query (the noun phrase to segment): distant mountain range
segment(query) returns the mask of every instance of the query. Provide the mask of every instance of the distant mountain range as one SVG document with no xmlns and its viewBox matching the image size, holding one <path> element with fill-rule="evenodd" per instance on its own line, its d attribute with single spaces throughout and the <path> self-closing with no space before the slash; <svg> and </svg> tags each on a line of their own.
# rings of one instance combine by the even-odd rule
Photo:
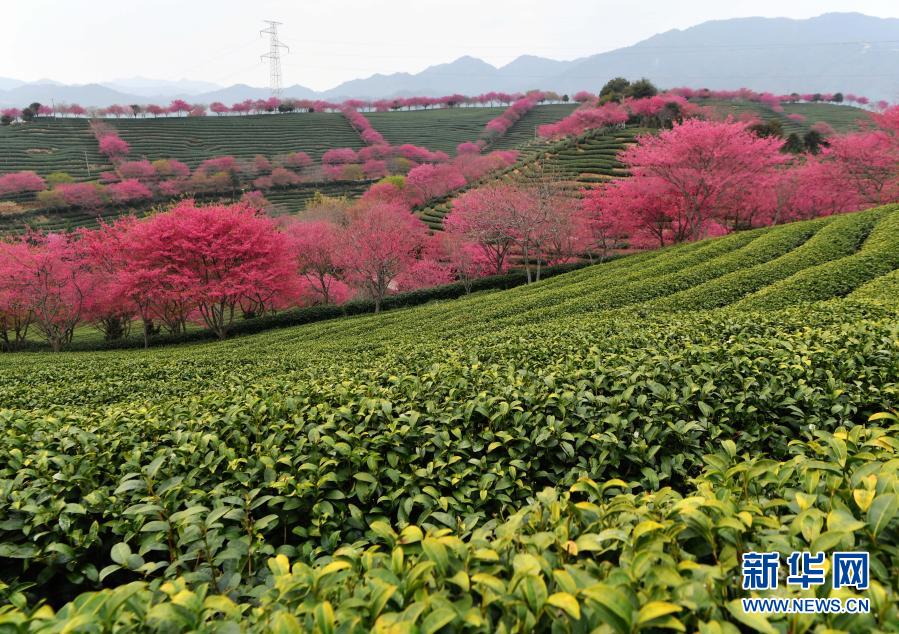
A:
<svg viewBox="0 0 899 634">
<path fill-rule="evenodd" d="M 647 77 L 661 87 L 689 86 L 717 89 L 747 88 L 777 92 L 844 92 L 899 102 L 899 19 L 870 17 L 857 13 L 832 13 L 805 20 L 778 18 L 742 18 L 706 22 L 684 30 L 670 30 L 630 46 L 568 62 L 526 55 L 500 68 L 468 55 L 449 63 L 432 66 L 419 73 L 380 74 L 345 82 L 327 91 L 317 92 L 297 84 L 284 89 L 285 97 L 339 100 L 347 98 L 378 98 L 419 95 L 436 96 L 455 93 L 474 94 L 495 90 L 512 92 L 536 88 L 572 93 L 582 90 L 596 91 L 612 76 Z M 25 105 L 33 101 L 77 103 L 96 106 L 150 102 L 165 103 L 176 97 L 203 104 L 218 101 L 229 103 L 268 96 L 268 89 L 240 84 L 224 87 L 206 82 L 189 80 L 167 81 L 136 78 L 118 80 L 101 84 L 65 85 L 48 80 L 30 83 L 0 77 L 0 105 Z"/>
</svg>

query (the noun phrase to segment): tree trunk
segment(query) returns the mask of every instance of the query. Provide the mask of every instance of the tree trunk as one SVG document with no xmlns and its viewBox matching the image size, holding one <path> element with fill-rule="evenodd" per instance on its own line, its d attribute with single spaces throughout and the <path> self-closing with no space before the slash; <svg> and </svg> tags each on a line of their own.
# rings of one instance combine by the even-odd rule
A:
<svg viewBox="0 0 899 634">
<path fill-rule="evenodd" d="M 530 264 L 528 255 L 528 251 L 526 243 L 523 246 L 523 257 L 526 274 L 527 285 L 528 284 L 532 283 Z"/>
</svg>

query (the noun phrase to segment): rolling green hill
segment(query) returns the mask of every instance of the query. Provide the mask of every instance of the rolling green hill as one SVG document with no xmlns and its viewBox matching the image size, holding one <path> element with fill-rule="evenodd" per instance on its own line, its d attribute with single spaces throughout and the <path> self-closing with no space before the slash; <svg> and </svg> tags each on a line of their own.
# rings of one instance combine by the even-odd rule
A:
<svg viewBox="0 0 899 634">
<path fill-rule="evenodd" d="M 41 118 L 24 125 L 0 126 L 0 173 L 32 170 L 44 176 L 56 172 L 66 172 L 78 180 L 96 179 L 100 172 L 110 168 L 107 159 L 99 154 L 97 142 L 86 119 L 51 119 Z"/>
<path fill-rule="evenodd" d="M 47 626 L 194 629 L 229 620 L 253 631 L 363 631 L 418 627 L 418 631 L 471 631 L 620 632 L 673 628 L 688 631 L 786 630 L 788 618 L 750 618 L 739 611 L 741 552 L 864 550 L 872 553 L 871 614 L 808 617 L 813 624 L 846 631 L 886 631 L 896 619 L 899 528 L 898 421 L 883 417 L 865 426 L 868 415 L 899 406 L 899 295 L 899 206 L 784 225 L 622 258 L 523 287 L 381 314 L 339 319 L 211 344 L 147 351 L 0 356 L 0 514 L 0 593 L 19 593 L 0 618 Z M 56 612 L 21 607 L 42 598 L 58 608 L 77 593 L 102 587 Z"/>
<path fill-rule="evenodd" d="M 338 147 L 361 148 L 363 144 L 359 136 L 341 114 L 316 112 L 272 115 L 185 117 L 154 119 L 130 119 L 114 120 L 109 122 L 131 146 L 131 156 L 151 159 L 175 158 L 195 167 L 207 157 L 222 155 L 230 155 L 243 159 L 251 159 L 260 154 L 270 157 L 290 152 L 305 151 L 317 161 L 327 149 Z"/>
<path fill-rule="evenodd" d="M 502 107 L 459 107 L 422 110 L 364 113 L 371 123 L 392 145 L 413 144 L 423 146 L 434 151 L 442 151 L 454 155 L 458 144 L 477 140 L 487 122 L 501 114 L 506 109 Z"/>
</svg>

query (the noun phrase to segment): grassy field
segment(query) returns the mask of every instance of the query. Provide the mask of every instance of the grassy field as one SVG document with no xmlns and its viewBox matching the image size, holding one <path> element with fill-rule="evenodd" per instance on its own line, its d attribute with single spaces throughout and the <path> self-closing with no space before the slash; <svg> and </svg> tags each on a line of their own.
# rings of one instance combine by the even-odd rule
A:
<svg viewBox="0 0 899 634">
<path fill-rule="evenodd" d="M 374 315 L 334 320 L 206 345 L 129 352 L 11 355 L 0 358 L 0 450 L 7 458 L 0 467 L 0 592 L 17 607 L 0 608 L 0 620 L 57 628 L 200 630 L 228 620 L 252 631 L 545 631 L 799 631 L 796 617 L 751 617 L 740 612 L 740 552 L 865 550 L 871 552 L 871 614 L 802 617 L 803 630 L 886 631 L 897 621 L 899 517 L 896 423 L 887 417 L 866 426 L 868 415 L 899 406 L 899 208 L 894 207 L 771 228 L 630 256 L 516 289 Z M 57 611 L 24 607 L 46 598 L 56 609 L 80 592 L 106 587 Z M 781 586 L 778 596 L 800 596 L 797 588 Z"/>
</svg>

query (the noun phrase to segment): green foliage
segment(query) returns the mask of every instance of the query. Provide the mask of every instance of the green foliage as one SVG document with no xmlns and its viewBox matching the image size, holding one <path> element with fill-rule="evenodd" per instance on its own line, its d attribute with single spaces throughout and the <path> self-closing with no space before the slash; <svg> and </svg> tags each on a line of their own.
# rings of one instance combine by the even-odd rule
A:
<svg viewBox="0 0 899 634">
<path fill-rule="evenodd" d="M 734 271 L 665 298 L 655 303 L 658 308 L 691 310 L 724 306 L 730 304 L 751 293 L 769 286 L 807 268 L 853 254 L 883 214 L 878 211 L 822 219 L 794 226 L 805 227 L 811 237 L 796 248 L 755 266 Z"/>
<path fill-rule="evenodd" d="M 770 119 L 751 125 L 748 129 L 758 136 L 764 138 L 772 137 L 773 138 L 784 138 L 784 131 L 782 123 L 776 119 Z"/>
<path fill-rule="evenodd" d="M 605 97 L 610 95 L 615 96 L 623 96 L 630 86 L 630 82 L 626 78 L 618 76 L 610 80 L 604 84 L 599 93 L 599 97 Z"/>
<path fill-rule="evenodd" d="M 53 172 L 46 177 L 46 181 L 49 186 L 53 187 L 59 184 L 68 183 L 74 182 L 75 180 L 69 173 L 65 172 Z"/>
<path fill-rule="evenodd" d="M 800 154 L 806 151 L 805 144 L 796 132 L 791 132 L 786 139 L 784 144 L 781 149 L 781 152 L 793 154 Z"/>
<path fill-rule="evenodd" d="M 648 78 L 642 78 L 633 82 L 632 82 L 626 91 L 626 96 L 637 99 L 652 97 L 658 94 L 658 89 Z"/>
<path fill-rule="evenodd" d="M 384 177 L 377 182 L 380 184 L 390 184 L 394 186 L 399 189 L 404 189 L 406 181 L 405 176 L 400 174 L 397 174 Z"/>
<path fill-rule="evenodd" d="M 737 632 L 733 619 L 762 631 L 796 630 L 808 625 L 809 617 L 751 618 L 733 606 L 743 593 L 735 586 L 742 551 L 869 550 L 873 580 L 865 595 L 873 602 L 870 615 L 832 615 L 821 619 L 832 630 L 885 631 L 899 620 L 894 574 L 899 560 L 894 544 L 899 530 L 899 462 L 896 458 L 898 425 L 814 432 L 808 440 L 790 442 L 791 458 L 777 461 L 739 451 L 733 441 L 724 441 L 714 453 L 705 456 L 703 471 L 682 493 L 667 487 L 650 490 L 620 479 L 603 481 L 581 478 L 562 495 L 549 488 L 504 520 L 492 520 L 477 527 L 467 522 L 447 528 L 409 524 L 401 528 L 379 520 L 369 521 L 364 538 L 310 564 L 278 554 L 268 558 L 263 580 L 238 596 L 217 592 L 213 583 L 196 583 L 186 576 L 164 583 L 136 582 L 80 597 L 56 613 L 45 607 L 30 611 L 20 604 L 0 614 L 0 620 L 52 630 L 58 627 L 156 629 L 179 631 L 223 627 L 227 623 L 260 632 L 451 631 L 496 632 L 536 631 L 573 632 L 606 631 L 624 633 L 662 629 Z M 224 507 L 215 512 L 200 508 L 193 514 L 198 531 L 214 532 L 219 519 L 235 512 Z M 121 543 L 117 558 L 129 566 L 130 549 Z M 810 596 L 795 589 L 781 589 L 780 596 Z M 823 588 L 823 596 L 859 596 Z"/>
</svg>

